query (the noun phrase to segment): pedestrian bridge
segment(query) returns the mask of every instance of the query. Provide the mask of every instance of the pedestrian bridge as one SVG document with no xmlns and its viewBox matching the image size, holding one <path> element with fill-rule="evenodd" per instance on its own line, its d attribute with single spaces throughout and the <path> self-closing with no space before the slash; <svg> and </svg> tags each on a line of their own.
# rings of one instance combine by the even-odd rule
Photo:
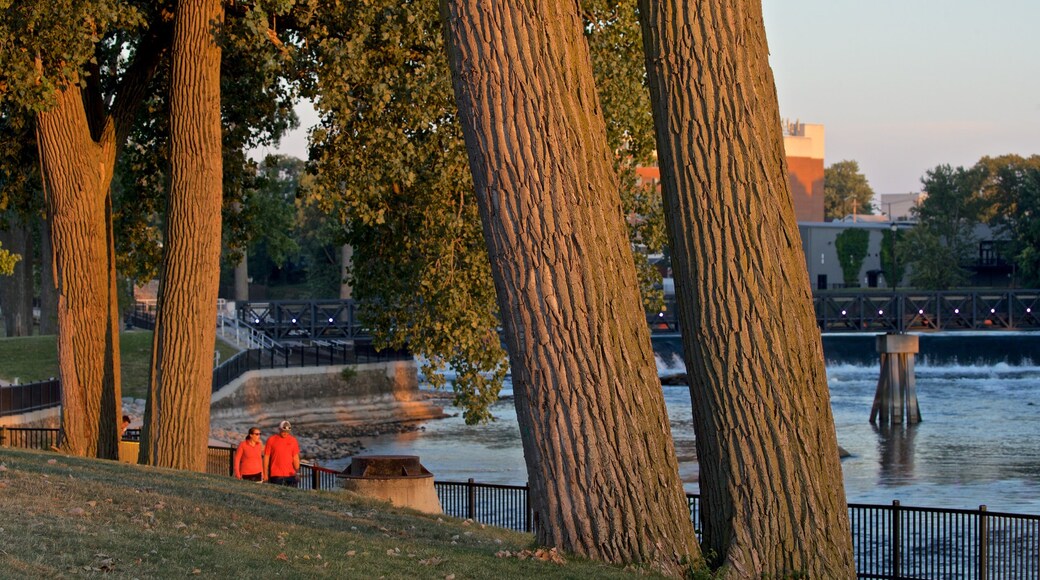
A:
<svg viewBox="0 0 1040 580">
<path fill-rule="evenodd" d="M 893 333 L 928 331 L 1025 331 L 1040 330 L 1040 290 L 1030 290 L 921 292 L 912 290 L 892 292 L 825 292 L 813 296 L 817 324 L 822 333 Z M 279 342 L 299 340 L 320 341 L 367 341 L 371 333 L 357 320 L 357 306 L 353 300 L 304 300 L 297 301 L 246 302 L 237 304 L 236 315 L 239 320 Z M 647 322 L 654 333 L 674 333 L 679 331 L 675 300 L 669 300 L 660 312 L 648 314 Z"/>
</svg>

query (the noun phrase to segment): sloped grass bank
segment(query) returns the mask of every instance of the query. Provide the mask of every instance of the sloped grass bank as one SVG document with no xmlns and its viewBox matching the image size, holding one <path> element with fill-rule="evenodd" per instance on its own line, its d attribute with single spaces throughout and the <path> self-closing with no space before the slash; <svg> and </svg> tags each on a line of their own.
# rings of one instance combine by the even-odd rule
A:
<svg viewBox="0 0 1040 580">
<path fill-rule="evenodd" d="M 10 381 L 16 378 L 22 383 L 41 381 L 58 375 L 58 366 L 56 340 L 56 335 L 45 335 L 13 338 L 0 338 L 0 378 Z M 143 330 L 133 330 L 120 333 L 120 349 L 123 392 L 123 397 L 144 398 L 147 390 L 151 360 L 152 332 Z M 221 352 L 220 360 L 224 361 L 236 354 L 238 350 L 219 339 L 215 347 Z"/>
<path fill-rule="evenodd" d="M 12 577 L 209 578 L 519 578 L 628 578 L 644 574 L 568 557 L 564 564 L 509 555 L 530 548 L 531 536 L 445 517 L 438 518 L 400 510 L 344 492 L 311 492 L 241 481 L 223 477 L 68 457 L 52 453 L 2 448 L 0 458 L 0 576 Z"/>
</svg>

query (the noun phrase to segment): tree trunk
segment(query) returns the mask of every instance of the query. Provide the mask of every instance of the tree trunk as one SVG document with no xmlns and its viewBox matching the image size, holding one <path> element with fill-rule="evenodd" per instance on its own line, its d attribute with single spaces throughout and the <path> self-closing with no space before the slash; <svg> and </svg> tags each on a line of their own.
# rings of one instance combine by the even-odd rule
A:
<svg viewBox="0 0 1040 580">
<path fill-rule="evenodd" d="M 240 303 L 249 302 L 249 285 L 248 262 L 248 257 L 247 250 L 243 249 L 242 256 L 240 260 L 234 269 L 234 300 Z"/>
<path fill-rule="evenodd" d="M 41 234 L 40 293 L 40 326 L 39 331 L 41 335 L 52 335 L 57 333 L 57 297 L 55 283 L 54 255 L 52 244 L 51 224 L 49 219 L 40 219 Z"/>
<path fill-rule="evenodd" d="M 596 559 L 619 563 L 642 562 L 671 575 L 680 575 L 699 555 L 678 468 L 620 204 L 619 189 L 591 71 L 591 63 L 576 4 L 545 2 L 532 9 L 524 2 L 459 0 L 442 4 L 457 98 L 510 356 L 517 412 L 531 488 L 537 542 Z"/>
<path fill-rule="evenodd" d="M 685 358 L 689 372 L 700 468 L 705 552 L 716 553 L 732 578 L 782 577 L 801 572 L 812 578 L 850 578 L 855 576 L 845 496 L 818 329 L 788 183 L 777 102 L 759 0 L 727 2 L 640 1 L 640 5 L 679 306 Z"/>
<path fill-rule="evenodd" d="M 57 308 L 59 372 L 62 388 L 61 448 L 65 453 L 115 459 L 118 455 L 118 424 L 120 389 L 118 378 L 118 327 L 113 326 L 110 311 L 117 301 L 112 282 L 111 223 L 108 209 L 115 156 L 115 136 L 111 126 L 94 134 L 87 119 L 80 89 L 73 83 L 57 94 L 55 107 L 37 116 L 55 269 L 53 278 L 59 299 Z"/>
<path fill-rule="evenodd" d="M 175 13 L 170 90 L 170 187 L 154 341 L 150 390 L 142 436 L 141 461 L 154 465 L 204 471 L 209 433 L 209 418 L 221 245 L 222 156 L 219 80 L 221 52 L 215 34 L 224 14 L 220 0 L 179 1 Z"/>
<path fill-rule="evenodd" d="M 21 259 L 15 265 L 13 273 L 9 276 L 0 276 L 0 301 L 4 322 L 5 337 L 22 337 L 31 335 L 33 326 L 32 300 L 33 294 L 33 261 L 34 249 L 31 225 L 25 224 L 21 216 L 11 215 L 8 220 L 7 230 L 0 232 L 0 245 L 11 253 L 20 255 Z"/>
</svg>

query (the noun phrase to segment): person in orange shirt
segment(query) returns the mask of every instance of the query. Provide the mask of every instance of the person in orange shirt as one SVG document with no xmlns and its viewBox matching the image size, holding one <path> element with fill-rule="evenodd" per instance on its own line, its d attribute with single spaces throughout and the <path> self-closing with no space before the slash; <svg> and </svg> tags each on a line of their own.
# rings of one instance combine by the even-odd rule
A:
<svg viewBox="0 0 1040 580">
<path fill-rule="evenodd" d="M 265 448 L 260 437 L 260 430 L 256 427 L 251 427 L 248 432 L 246 439 L 237 447 L 233 462 L 234 470 L 234 476 L 239 479 L 260 482 L 266 480 L 264 467 L 266 460 Z"/>
<path fill-rule="evenodd" d="M 278 484 L 295 487 L 297 483 L 297 476 L 300 466 L 300 450 L 298 442 L 290 433 L 292 427 L 289 421 L 282 421 L 279 425 L 279 434 L 272 436 L 267 440 L 263 459 L 264 463 L 264 471 L 269 483 Z"/>
</svg>

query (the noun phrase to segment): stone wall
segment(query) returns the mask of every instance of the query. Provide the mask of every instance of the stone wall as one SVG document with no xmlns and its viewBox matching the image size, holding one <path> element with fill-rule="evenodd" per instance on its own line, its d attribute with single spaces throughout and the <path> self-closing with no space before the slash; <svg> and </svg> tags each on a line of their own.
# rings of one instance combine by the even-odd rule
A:
<svg viewBox="0 0 1040 580">
<path fill-rule="evenodd" d="M 390 361 L 392 362 L 306 369 L 278 369 L 249 372 L 214 394 L 211 410 L 212 437 L 231 443 L 238 440 L 238 436 L 252 426 L 259 426 L 265 435 L 274 433 L 280 420 L 288 420 L 294 424 L 294 434 L 323 432 L 332 429 L 356 436 L 366 433 L 392 430 L 388 426 L 409 424 L 445 416 L 443 409 L 419 392 L 415 361 Z"/>
</svg>

